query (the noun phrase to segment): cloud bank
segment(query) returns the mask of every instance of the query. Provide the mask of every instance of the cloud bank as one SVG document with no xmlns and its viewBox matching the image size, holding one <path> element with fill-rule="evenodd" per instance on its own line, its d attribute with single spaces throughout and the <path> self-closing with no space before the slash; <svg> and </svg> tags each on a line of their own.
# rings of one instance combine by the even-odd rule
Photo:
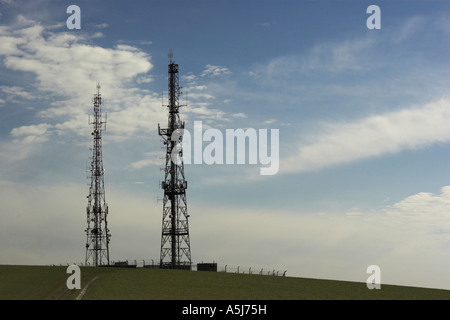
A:
<svg viewBox="0 0 450 320">
<path fill-rule="evenodd" d="M 366 267 L 373 264 L 379 265 L 382 273 L 382 284 L 407 285 L 450 289 L 450 282 L 448 278 L 450 237 L 450 186 L 444 186 L 438 194 L 423 192 L 412 195 L 392 205 L 385 205 L 376 210 L 365 211 L 350 207 L 347 211 L 332 213 L 278 210 L 276 214 L 270 209 L 245 209 L 229 206 L 210 208 L 191 203 L 190 208 L 191 215 L 190 226 L 193 262 L 212 261 L 233 266 L 284 270 L 288 270 L 287 276 L 296 276 L 365 282 L 367 278 Z M 17 183 L 0 181 L 2 212 L 0 219 L 0 241 L 2 245 L 2 263 L 26 264 L 77 263 L 83 262 L 85 238 L 83 230 L 85 204 L 79 200 L 84 198 L 87 191 L 85 186 L 76 184 L 33 187 Z M 109 225 L 112 235 L 110 246 L 111 260 L 158 259 L 160 246 L 160 224 L 161 205 L 146 195 L 133 194 L 110 185 L 107 191 L 107 202 L 109 206 Z"/>
<path fill-rule="evenodd" d="M 16 136 L 20 131 L 23 136 L 27 131 L 34 133 L 35 129 L 45 127 L 50 135 L 53 130 L 60 134 L 67 131 L 82 134 L 86 134 L 87 114 L 91 112 L 92 105 L 91 100 L 97 83 L 101 83 L 101 90 L 112 123 L 111 130 L 111 139 L 127 138 L 139 130 L 154 130 L 158 120 L 162 119 L 160 99 L 146 90 L 135 88 L 134 81 L 148 73 L 153 67 L 148 54 L 135 47 L 122 44 L 109 48 L 93 45 L 91 40 L 95 35 L 80 33 L 61 32 L 55 33 L 53 29 L 19 15 L 13 25 L 0 27 L 0 56 L 3 56 L 3 63 L 8 69 L 31 74 L 36 78 L 35 85 L 38 92 L 34 98 L 42 101 L 50 96 L 50 102 L 36 113 L 38 118 L 43 119 L 45 123 L 31 125 L 27 130 L 25 126 L 11 130 L 11 135 Z M 12 98 L 32 99 L 31 94 L 18 86 L 1 86 L 0 90 Z M 149 127 L 148 123 L 155 123 L 154 127 Z"/>
</svg>

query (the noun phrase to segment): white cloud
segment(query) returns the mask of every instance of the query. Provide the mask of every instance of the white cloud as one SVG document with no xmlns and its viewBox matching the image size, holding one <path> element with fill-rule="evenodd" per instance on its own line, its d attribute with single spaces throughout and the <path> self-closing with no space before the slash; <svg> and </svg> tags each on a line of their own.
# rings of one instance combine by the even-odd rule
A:
<svg viewBox="0 0 450 320">
<path fill-rule="evenodd" d="M 137 78 L 137 83 L 139 84 L 146 83 L 150 83 L 154 81 L 155 80 L 151 77 L 146 77 L 142 76 L 142 77 Z"/>
<path fill-rule="evenodd" d="M 40 139 L 46 140 L 45 132 L 42 136 L 35 136 L 31 135 L 29 139 L 28 136 L 19 136 L 15 138 L 11 141 L 0 141 L 0 161 L 2 165 L 2 170 L 0 170 L 0 180 L 3 175 L 7 175 L 8 173 L 17 171 L 22 170 L 20 166 L 23 160 L 28 158 L 35 153 L 38 149 L 38 144 L 29 143 L 32 139 L 42 140 Z M 24 143 L 19 143 L 23 140 Z"/>
<path fill-rule="evenodd" d="M 15 98 L 13 97 L 19 97 L 25 99 L 33 99 L 33 97 L 29 92 L 25 91 L 22 87 L 14 86 L 0 86 L 0 90 L 6 94 L 13 99 Z"/>
<path fill-rule="evenodd" d="M 395 219 L 399 217 L 404 218 L 403 225 L 414 225 L 421 232 L 431 235 L 435 235 L 439 236 L 443 234 L 448 234 L 450 231 L 448 228 L 449 224 L 450 192 L 450 186 L 443 186 L 440 194 L 435 194 L 428 192 L 422 192 L 408 197 L 391 206 L 387 206 L 384 210 L 389 224 L 391 223 L 391 219 Z M 450 240 L 448 237 L 447 244 L 442 242 L 442 246 L 446 246 Z"/>
<path fill-rule="evenodd" d="M 196 79 L 197 81 L 197 76 L 192 73 L 188 73 L 186 74 L 181 76 L 181 80 L 189 83 L 195 83 Z"/>
<path fill-rule="evenodd" d="M 94 35 L 65 32 L 54 33 L 46 29 L 41 25 L 22 16 L 18 16 L 16 23 L 12 26 L 0 29 L 0 56 L 4 56 L 3 62 L 7 68 L 18 71 L 30 72 L 36 75 L 36 85 L 39 90 L 50 94 L 54 99 L 49 106 L 39 111 L 37 116 L 50 120 L 57 121 L 55 126 L 60 134 L 65 130 L 73 130 L 78 133 L 85 133 L 82 129 L 87 123 L 87 114 L 92 112 L 92 97 L 95 91 L 95 86 L 99 81 L 102 86 L 101 92 L 104 99 L 104 111 L 111 111 L 112 123 L 122 123 L 130 126 L 127 129 L 122 125 L 112 127 L 113 132 L 125 139 L 136 130 L 132 125 L 137 123 L 139 129 L 152 130 L 157 127 L 149 128 L 149 123 L 138 125 L 148 119 L 147 115 L 151 115 L 154 120 L 160 119 L 152 97 L 148 95 L 148 91 L 130 88 L 131 80 L 139 76 L 141 81 L 146 81 L 145 74 L 153 67 L 147 54 L 139 49 L 131 46 L 120 44 L 113 48 L 105 48 L 91 44 L 90 39 L 97 37 L 99 33 Z M 13 86 L 1 86 L 1 92 L 31 100 L 32 96 L 21 88 Z M 142 104 L 147 102 L 151 104 L 145 108 Z M 121 116 L 120 122 L 114 116 Z M 35 139 L 36 143 L 43 140 Z"/>
<path fill-rule="evenodd" d="M 256 23 L 257 26 L 262 27 L 269 27 L 275 24 L 275 22 L 263 22 L 261 23 Z"/>
<path fill-rule="evenodd" d="M 258 65 L 253 71 L 249 71 L 248 75 L 261 81 L 269 82 L 271 84 L 276 84 L 289 82 L 300 74 L 305 74 L 323 72 L 337 74 L 337 73 L 359 71 L 368 69 L 371 64 L 369 63 L 370 49 L 374 47 L 376 43 L 373 39 L 366 38 L 364 39 L 359 39 L 343 41 L 338 43 L 333 42 L 317 44 L 304 54 L 300 55 L 293 54 L 289 55 L 282 55 L 270 60 L 267 63 Z"/>
<path fill-rule="evenodd" d="M 280 161 L 280 172 L 308 171 L 350 162 L 366 158 L 399 152 L 403 150 L 411 150 L 428 146 L 435 143 L 448 143 L 450 139 L 450 101 L 446 99 L 429 103 L 424 106 L 387 113 L 347 123 L 333 124 L 321 126 L 320 131 L 310 134 L 311 143 L 298 146 L 297 151 L 293 150 Z"/>
<path fill-rule="evenodd" d="M 237 119 L 242 118 L 247 118 L 247 115 L 244 113 L 234 113 L 236 114 L 232 114 L 233 119 L 234 118 L 239 118 Z"/>
<path fill-rule="evenodd" d="M 263 122 L 263 123 L 267 125 L 268 125 L 272 124 L 276 122 L 276 119 L 270 119 Z"/>
<path fill-rule="evenodd" d="M 57 29 L 61 29 L 66 27 L 66 23 L 64 22 L 59 22 L 61 23 L 56 23 L 53 25 L 46 26 L 46 29 L 50 30 Z"/>
<path fill-rule="evenodd" d="M 18 139 L 24 143 L 30 143 L 43 142 L 48 140 L 48 131 L 52 126 L 48 124 L 44 123 L 43 124 L 26 126 L 22 126 L 11 130 L 11 134 L 18 142 Z"/>
<path fill-rule="evenodd" d="M 111 92 L 123 88 L 124 82 L 138 75 L 149 71 L 152 67 L 147 54 L 131 46 L 118 45 L 113 50 L 87 44 L 87 36 L 64 32 L 58 33 L 44 32 L 44 28 L 39 24 L 27 20 L 26 26 L 18 29 L 9 28 L 8 32 L 10 36 L 6 38 L 10 45 L 0 47 L 0 55 L 5 55 L 5 65 L 14 70 L 36 73 L 39 89 L 60 95 L 74 96 L 81 96 L 88 92 L 92 91 L 92 86 L 98 81 L 104 84 L 105 89 Z"/>
<path fill-rule="evenodd" d="M 204 93 L 189 93 L 189 98 L 196 99 L 203 99 L 210 100 L 216 98 L 210 94 Z"/>
<path fill-rule="evenodd" d="M 108 139 L 112 139 L 118 141 L 124 140 L 134 136 L 139 132 L 148 132 L 157 130 L 158 126 L 158 123 L 166 123 L 167 119 L 165 112 L 167 108 L 161 105 L 161 101 L 160 98 L 153 95 L 148 95 L 133 94 L 128 97 L 122 97 L 128 101 L 122 103 L 129 106 L 125 109 L 111 112 L 108 113 L 108 126 L 110 133 L 108 133 Z"/>
<path fill-rule="evenodd" d="M 144 159 L 132 163 L 131 166 L 134 169 L 140 169 L 146 167 L 150 165 L 157 165 L 162 166 L 163 164 L 162 160 L 158 159 Z"/>
<path fill-rule="evenodd" d="M 26 43 L 25 39 L 13 37 L 8 35 L 8 32 L 3 31 L 1 36 L 0 37 L 0 44 L 1 42 L 0 48 L 0 52 L 5 55 L 15 54 L 19 53 L 18 49 L 17 48 L 18 46 Z"/>
<path fill-rule="evenodd" d="M 17 71 L 30 72 L 36 75 L 36 86 L 39 91 L 48 93 L 55 99 L 37 112 L 37 116 L 47 122 L 55 122 L 53 132 L 60 134 L 74 132 L 80 135 L 87 135 L 87 115 L 92 113 L 92 97 L 95 92 L 95 85 L 99 82 L 102 87 L 101 92 L 103 99 L 102 111 L 108 114 L 108 139 L 115 141 L 123 141 L 139 132 L 149 132 L 157 129 L 157 124 L 166 122 L 165 108 L 161 104 L 161 100 L 147 90 L 132 88 L 133 82 L 142 83 L 150 83 L 153 79 L 147 72 L 153 68 L 149 56 L 139 48 L 119 42 L 114 48 L 105 48 L 93 45 L 91 40 L 99 36 L 99 32 L 91 34 L 87 33 L 56 32 L 22 16 L 18 16 L 16 24 L 0 29 L 0 56 L 4 56 L 3 62 L 7 68 Z M 208 86 L 199 84 L 191 87 L 190 97 L 193 106 L 186 111 L 186 116 L 193 115 L 198 119 L 226 121 L 234 117 L 218 109 L 209 109 L 207 101 L 214 99 L 213 95 L 205 91 Z M 214 77 L 231 73 L 227 68 L 208 64 L 200 77 Z M 1 91 L 28 99 L 32 97 L 20 88 L 3 86 Z M 47 141 L 49 130 L 44 136 L 34 136 L 34 142 Z M 185 79 L 195 81 L 197 77 L 188 73 Z"/>
<path fill-rule="evenodd" d="M 181 77 L 181 81 L 187 82 L 188 84 L 183 91 L 185 91 L 188 99 L 188 107 L 184 110 L 184 114 L 187 120 L 191 121 L 200 120 L 208 122 L 208 127 L 219 127 L 224 125 L 223 122 L 229 122 L 235 119 L 241 119 L 248 118 L 246 114 L 241 112 L 237 113 L 229 113 L 217 108 L 211 108 L 210 106 L 214 104 L 229 103 L 231 99 L 219 99 L 220 103 L 217 103 L 218 99 L 217 95 L 223 96 L 223 87 L 230 84 L 224 84 L 224 83 L 219 76 L 225 74 L 231 73 L 228 68 L 210 65 L 207 65 L 204 71 L 199 75 L 195 75 L 191 73 Z M 230 92 L 227 92 L 227 97 L 229 96 Z"/>
<path fill-rule="evenodd" d="M 101 38 L 105 36 L 104 35 L 102 32 L 98 32 L 94 33 L 91 37 L 93 39 L 97 38 Z"/>
<path fill-rule="evenodd" d="M 194 121 L 197 120 L 221 121 L 230 121 L 228 114 L 218 109 L 213 109 L 206 107 L 210 104 L 204 103 L 193 103 L 193 106 L 186 109 L 186 115 Z"/>
<path fill-rule="evenodd" d="M 400 42 L 406 40 L 410 38 L 419 31 L 424 29 L 424 25 L 426 21 L 427 20 L 423 17 L 419 16 L 414 16 L 407 19 L 402 24 L 397 31 L 395 36 L 394 39 L 395 42 Z"/>
<path fill-rule="evenodd" d="M 98 23 L 100 24 L 95 24 L 94 27 L 98 29 L 103 29 L 108 27 L 109 26 L 108 23 Z"/>
<path fill-rule="evenodd" d="M 154 165 L 163 166 L 164 164 L 164 160 L 165 156 L 163 152 L 161 151 L 162 152 L 157 151 L 159 152 L 150 152 L 146 153 L 146 158 L 132 163 L 131 166 L 134 169 L 140 169 L 146 167 L 150 165 Z"/>
<path fill-rule="evenodd" d="M 207 86 L 205 85 L 199 85 L 197 86 L 191 87 L 190 89 L 201 91 L 207 89 Z"/>
<path fill-rule="evenodd" d="M 228 74 L 232 73 L 231 72 L 228 68 L 219 66 L 211 65 L 207 64 L 205 68 L 201 75 L 202 77 L 209 76 L 218 76 Z"/>
</svg>

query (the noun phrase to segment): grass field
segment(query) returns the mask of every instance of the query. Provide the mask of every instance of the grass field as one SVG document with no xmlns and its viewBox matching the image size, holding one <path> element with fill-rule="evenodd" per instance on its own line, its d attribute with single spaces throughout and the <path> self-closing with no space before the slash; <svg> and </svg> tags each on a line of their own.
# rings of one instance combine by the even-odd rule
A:
<svg viewBox="0 0 450 320">
<path fill-rule="evenodd" d="M 381 290 L 368 290 L 365 283 L 302 278 L 208 272 L 133 268 L 81 267 L 81 285 L 82 289 L 93 279 L 82 298 L 84 300 L 140 300 L 144 299 L 155 300 L 278 300 L 322 299 L 326 300 L 337 299 L 358 299 L 362 300 L 381 299 L 409 299 L 450 300 L 450 290 L 445 290 L 387 285 L 382 284 Z M 31 300 L 71 300 L 76 299 L 82 290 L 68 290 L 66 286 L 66 280 L 71 275 L 66 273 L 67 267 L 57 266 L 20 266 L 0 265 L 0 299 Z"/>
</svg>

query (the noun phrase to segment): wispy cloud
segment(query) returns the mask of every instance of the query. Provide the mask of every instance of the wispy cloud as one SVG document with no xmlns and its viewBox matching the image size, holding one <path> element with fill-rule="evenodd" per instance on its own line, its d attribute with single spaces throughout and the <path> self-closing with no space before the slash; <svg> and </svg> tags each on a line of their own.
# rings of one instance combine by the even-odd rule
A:
<svg viewBox="0 0 450 320">
<path fill-rule="evenodd" d="M 312 141 L 307 144 L 300 145 L 296 151 L 282 159 L 280 165 L 280 172 L 295 172 L 308 171 L 350 162 L 372 157 L 425 147 L 435 143 L 450 141 L 450 100 L 442 99 L 422 106 L 378 115 L 347 123 L 336 123 L 321 126 L 318 132 L 309 135 Z"/>
<path fill-rule="evenodd" d="M 372 38 L 348 40 L 340 42 L 321 43 L 317 44 L 307 52 L 300 55 L 298 54 L 282 55 L 272 59 L 265 64 L 257 65 L 254 70 L 249 72 L 250 76 L 263 81 L 272 83 L 277 82 L 286 83 L 293 77 L 299 74 L 312 74 L 318 72 L 336 74 L 344 72 L 359 71 L 368 69 L 370 65 L 369 61 L 370 51 L 376 43 Z"/>
<path fill-rule="evenodd" d="M 255 24 L 257 25 L 255 26 L 261 27 L 265 27 L 265 28 L 273 26 L 276 23 L 274 22 L 260 22 Z"/>
<path fill-rule="evenodd" d="M 164 162 L 165 156 L 164 152 L 158 152 L 160 151 L 156 152 L 150 152 L 146 153 L 146 158 L 135 162 L 131 163 L 131 168 L 138 170 L 151 165 L 163 166 L 165 164 Z"/>
<path fill-rule="evenodd" d="M 205 77 L 206 76 L 218 76 L 222 75 L 231 74 L 231 72 L 228 68 L 215 65 L 206 65 L 205 69 L 202 73 L 201 76 Z"/>
<path fill-rule="evenodd" d="M 16 142 L 20 141 L 26 143 L 30 143 L 43 142 L 48 140 L 48 134 L 49 130 L 52 126 L 45 123 L 37 125 L 23 126 L 16 128 L 12 129 L 11 134 L 15 139 Z"/>
<path fill-rule="evenodd" d="M 101 23 L 97 24 L 93 24 L 94 27 L 98 29 L 103 29 L 108 27 L 109 26 L 108 23 Z"/>
<path fill-rule="evenodd" d="M 395 42 L 401 42 L 411 38 L 412 36 L 418 32 L 419 32 L 424 29 L 424 25 L 426 22 L 426 18 L 422 16 L 416 16 L 408 18 L 402 25 L 401 25 L 394 38 Z"/>
<path fill-rule="evenodd" d="M 207 64 L 200 74 L 189 73 L 181 76 L 181 81 L 187 84 L 184 91 L 186 92 L 189 100 L 188 106 L 185 110 L 186 115 L 189 120 L 202 120 L 214 125 L 221 126 L 218 122 L 228 122 L 234 119 L 241 119 L 246 118 L 246 114 L 241 112 L 237 113 L 228 113 L 217 107 L 211 108 L 211 105 L 217 104 L 218 100 L 212 88 L 217 87 L 218 83 L 223 84 L 223 77 L 232 73 L 228 68 L 221 66 Z M 222 104 L 231 101 L 226 99 L 221 101 Z"/>
<path fill-rule="evenodd" d="M 0 91 L 1 91 L 7 95 L 9 99 L 13 99 L 16 97 L 26 99 L 33 99 L 33 95 L 21 87 L 15 86 L 0 86 Z"/>
<path fill-rule="evenodd" d="M 205 89 L 200 86 L 198 86 L 197 81 L 203 78 L 213 78 L 217 77 L 218 78 L 222 76 L 228 75 L 232 73 L 227 67 L 215 65 L 207 64 L 204 69 L 200 74 L 195 74 L 191 72 L 188 73 L 181 76 L 181 80 L 186 82 L 190 84 L 191 87 L 199 87 L 198 90 L 200 90 Z"/>
</svg>

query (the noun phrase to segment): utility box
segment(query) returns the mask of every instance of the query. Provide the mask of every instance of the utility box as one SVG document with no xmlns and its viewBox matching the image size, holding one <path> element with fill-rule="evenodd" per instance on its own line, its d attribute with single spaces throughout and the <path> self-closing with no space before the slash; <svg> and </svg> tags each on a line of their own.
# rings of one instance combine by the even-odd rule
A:
<svg viewBox="0 0 450 320">
<path fill-rule="evenodd" d="M 198 263 L 197 266 L 197 271 L 210 271 L 217 272 L 217 263 Z"/>
<path fill-rule="evenodd" d="M 115 262 L 113 266 L 115 267 L 126 268 L 135 268 L 138 266 L 135 264 L 128 264 L 128 261 L 117 261 L 119 262 Z"/>
</svg>

